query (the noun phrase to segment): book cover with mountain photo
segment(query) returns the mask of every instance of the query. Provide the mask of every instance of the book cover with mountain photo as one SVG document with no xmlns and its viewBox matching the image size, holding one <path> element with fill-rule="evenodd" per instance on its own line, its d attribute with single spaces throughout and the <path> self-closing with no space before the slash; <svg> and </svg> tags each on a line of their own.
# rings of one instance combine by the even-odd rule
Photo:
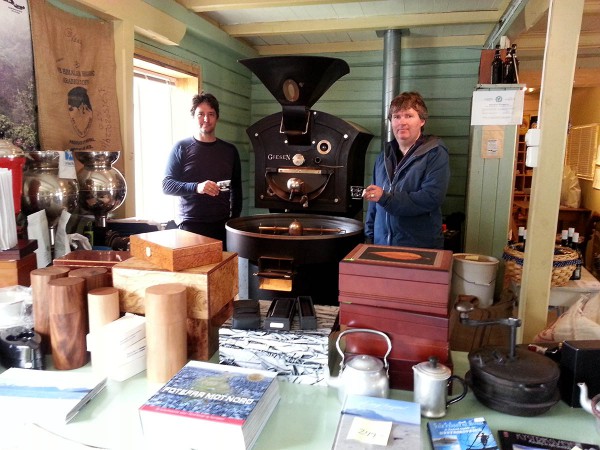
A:
<svg viewBox="0 0 600 450">
<path fill-rule="evenodd" d="M 420 405 L 413 402 L 384 398 L 355 395 L 348 395 L 342 408 L 332 448 L 334 450 L 362 450 L 366 448 L 407 449 L 421 449 L 421 422 Z M 370 421 L 376 422 L 380 424 L 390 424 L 383 436 L 384 445 L 370 444 L 372 434 L 382 429 L 377 425 L 371 426 Z"/>
<path fill-rule="evenodd" d="M 141 406 L 139 412 L 146 444 L 148 448 L 158 449 L 203 448 L 230 450 L 251 448 L 276 406 L 280 398 L 278 383 L 275 372 L 250 369 L 205 362 L 190 361 L 162 387 Z"/>
<path fill-rule="evenodd" d="M 91 373 L 71 371 L 57 371 L 26 369 L 12 367 L 0 374 L 0 419 L 5 423 L 17 421 L 23 423 L 52 424 L 63 424 L 72 420 L 74 416 L 106 386 L 106 377 Z"/>
</svg>

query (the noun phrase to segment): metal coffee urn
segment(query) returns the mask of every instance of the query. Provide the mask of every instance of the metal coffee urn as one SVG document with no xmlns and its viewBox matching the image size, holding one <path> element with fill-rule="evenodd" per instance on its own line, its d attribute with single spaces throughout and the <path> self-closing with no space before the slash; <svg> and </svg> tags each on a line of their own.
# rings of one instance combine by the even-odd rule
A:
<svg viewBox="0 0 600 450">
<path fill-rule="evenodd" d="M 364 239 L 362 217 L 363 199 L 352 199 L 350 186 L 363 185 L 365 154 L 373 135 L 360 126 L 326 113 L 310 109 L 332 84 L 350 71 L 346 61 L 334 58 L 309 56 L 278 56 L 247 59 L 239 61 L 254 73 L 282 106 L 282 111 L 263 118 L 246 129 L 255 155 L 255 206 L 269 210 L 269 214 L 232 219 L 226 224 L 228 250 L 237 252 L 240 257 L 248 259 L 249 297 L 264 299 L 310 295 L 315 303 L 337 305 L 339 261 Z"/>
</svg>

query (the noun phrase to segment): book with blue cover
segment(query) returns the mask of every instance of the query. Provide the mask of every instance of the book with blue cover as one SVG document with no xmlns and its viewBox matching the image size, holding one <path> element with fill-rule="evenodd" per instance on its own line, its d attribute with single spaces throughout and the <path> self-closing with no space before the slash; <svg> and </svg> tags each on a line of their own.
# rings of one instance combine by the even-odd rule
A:
<svg viewBox="0 0 600 450">
<path fill-rule="evenodd" d="M 499 447 L 487 422 L 484 417 L 473 417 L 453 420 L 441 420 L 428 422 L 427 426 L 432 446 L 434 450 L 479 450 L 483 449 L 488 450 L 497 450 Z"/>
<path fill-rule="evenodd" d="M 420 405 L 413 402 L 384 398 L 355 395 L 348 395 L 343 405 L 337 429 L 332 448 L 334 450 L 362 450 L 366 448 L 381 449 L 421 449 L 421 415 Z"/>
<path fill-rule="evenodd" d="M 65 423 L 71 421 L 78 412 L 106 386 L 106 377 L 84 372 L 39 370 L 18 368 L 13 367 L 6 370 L 0 376 L 0 419 L 13 422 L 46 424 L 53 423 Z"/>
<path fill-rule="evenodd" d="M 251 448 L 276 406 L 280 398 L 278 383 L 275 372 L 251 369 L 205 362 L 190 361 L 140 407 L 139 412 L 144 435 L 148 448 L 202 448 L 234 450 Z"/>
</svg>

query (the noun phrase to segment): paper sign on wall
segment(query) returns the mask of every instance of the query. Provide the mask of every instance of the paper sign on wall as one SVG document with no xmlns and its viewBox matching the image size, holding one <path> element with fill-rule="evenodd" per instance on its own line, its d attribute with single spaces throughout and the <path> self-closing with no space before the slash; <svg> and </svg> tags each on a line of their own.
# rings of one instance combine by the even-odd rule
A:
<svg viewBox="0 0 600 450">
<path fill-rule="evenodd" d="M 504 129 L 500 126 L 485 126 L 482 130 L 481 155 L 483 159 L 502 158 L 504 145 Z"/>
<path fill-rule="evenodd" d="M 475 91 L 473 95 L 472 106 L 471 125 L 521 125 L 523 119 L 524 97 L 524 91 L 520 90 L 484 91 Z"/>
</svg>

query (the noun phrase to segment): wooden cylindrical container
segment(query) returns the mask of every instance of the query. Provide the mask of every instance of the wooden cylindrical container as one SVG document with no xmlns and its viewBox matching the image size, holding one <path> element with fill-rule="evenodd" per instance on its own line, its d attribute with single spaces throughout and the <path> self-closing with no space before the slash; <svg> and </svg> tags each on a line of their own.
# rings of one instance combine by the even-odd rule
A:
<svg viewBox="0 0 600 450">
<path fill-rule="evenodd" d="M 89 332 L 92 333 L 96 331 L 102 326 L 113 321 L 118 319 L 120 317 L 119 302 L 119 294 L 118 289 L 111 287 L 101 287 L 88 291 L 87 295 L 89 324 Z"/>
<path fill-rule="evenodd" d="M 163 383 L 167 381 L 187 363 L 187 302 L 186 285 L 175 283 L 169 283 L 148 287 L 145 292 L 146 335 L 147 345 L 147 377 L 150 381 Z"/>
<path fill-rule="evenodd" d="M 68 275 L 70 277 L 80 277 L 85 279 L 86 283 L 86 293 L 92 290 L 103 287 L 110 287 L 109 276 L 109 272 L 107 268 L 101 267 L 85 267 L 71 270 Z"/>
<path fill-rule="evenodd" d="M 48 284 L 50 280 L 67 277 L 70 270 L 68 267 L 49 266 L 49 267 L 35 269 L 30 272 L 31 288 L 32 301 L 34 321 L 34 330 L 39 333 L 42 339 L 42 349 L 44 354 L 49 354 L 51 348 L 50 339 L 49 316 L 48 308 L 49 302 Z"/>
<path fill-rule="evenodd" d="M 75 369 L 84 366 L 89 361 L 89 357 L 86 346 L 86 336 L 88 329 L 87 307 L 85 289 L 85 279 L 78 277 L 66 277 L 52 280 L 48 283 L 49 297 L 49 314 L 50 336 L 53 362 L 56 369 L 63 370 Z"/>
</svg>

